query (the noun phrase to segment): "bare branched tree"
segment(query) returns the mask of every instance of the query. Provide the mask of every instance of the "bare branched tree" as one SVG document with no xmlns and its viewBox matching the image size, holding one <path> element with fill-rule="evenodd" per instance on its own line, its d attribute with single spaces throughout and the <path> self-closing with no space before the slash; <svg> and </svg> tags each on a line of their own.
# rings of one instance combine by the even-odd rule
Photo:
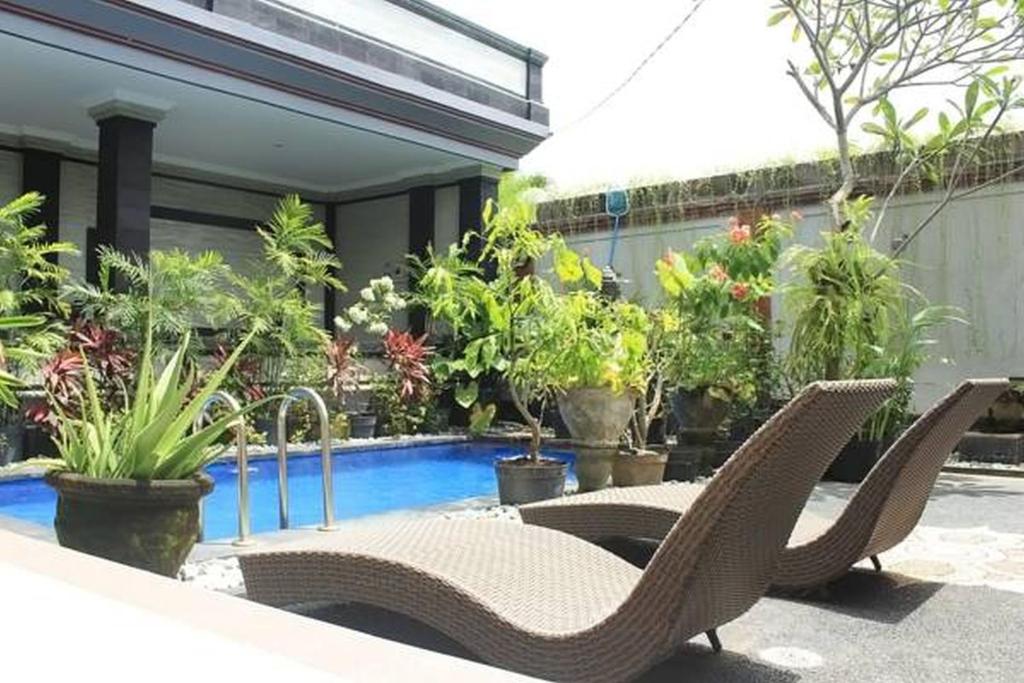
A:
<svg viewBox="0 0 1024 683">
<path fill-rule="evenodd" d="M 947 206 L 965 193 L 957 190 L 961 176 L 975 163 L 1011 108 L 1022 106 L 1016 94 L 1020 80 L 1005 73 L 1024 56 L 1024 0 L 778 0 L 768 24 L 792 24 L 793 40 L 808 43 L 811 58 L 801 66 L 790 60 L 787 72 L 817 113 L 835 133 L 841 184 L 829 201 L 836 228 L 845 225 L 844 207 L 859 180 L 849 134 L 860 118 L 870 119 L 861 125 L 866 132 L 882 136 L 895 152 L 901 169 L 883 207 L 872 233 L 876 233 L 886 206 L 906 180 L 917 173 L 939 176 L 947 189 L 932 213 L 909 235 L 911 240 Z M 964 89 L 963 101 L 951 102 L 952 110 L 938 114 L 939 133 L 919 142 L 910 137 L 909 130 L 930 114 L 924 107 L 901 119 L 890 100 L 895 92 L 925 86 Z"/>
</svg>

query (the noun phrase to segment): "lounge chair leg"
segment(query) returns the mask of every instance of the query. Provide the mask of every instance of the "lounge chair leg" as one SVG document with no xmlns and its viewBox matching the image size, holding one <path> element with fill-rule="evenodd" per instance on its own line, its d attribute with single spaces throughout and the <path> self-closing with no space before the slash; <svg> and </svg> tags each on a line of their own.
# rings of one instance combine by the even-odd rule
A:
<svg viewBox="0 0 1024 683">
<path fill-rule="evenodd" d="M 871 555 L 870 559 L 876 572 L 882 572 L 882 565 L 879 559 L 876 555 Z"/>
<path fill-rule="evenodd" d="M 723 650 L 722 645 L 717 633 L 716 629 L 711 629 L 705 633 L 711 645 L 713 652 L 719 653 Z"/>
</svg>

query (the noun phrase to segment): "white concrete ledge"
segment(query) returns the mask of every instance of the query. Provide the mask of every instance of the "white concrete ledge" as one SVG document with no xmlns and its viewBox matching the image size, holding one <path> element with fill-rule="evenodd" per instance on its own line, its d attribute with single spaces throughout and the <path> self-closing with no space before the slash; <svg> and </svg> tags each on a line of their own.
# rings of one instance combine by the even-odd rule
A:
<svg viewBox="0 0 1024 683">
<path fill-rule="evenodd" d="M 453 657 L 411 647 L 220 594 L 192 588 L 175 581 L 0 530 L 0 631 L 3 635 L 3 679 L 138 681 L 140 677 L 153 681 L 223 680 L 256 681 L 528 681 L 525 677 Z"/>
</svg>

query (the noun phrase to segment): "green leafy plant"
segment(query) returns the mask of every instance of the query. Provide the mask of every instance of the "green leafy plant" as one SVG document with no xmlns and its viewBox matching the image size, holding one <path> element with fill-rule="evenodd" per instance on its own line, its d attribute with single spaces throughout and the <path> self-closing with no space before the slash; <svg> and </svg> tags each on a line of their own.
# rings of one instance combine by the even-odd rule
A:
<svg viewBox="0 0 1024 683">
<path fill-rule="evenodd" d="M 146 336 L 151 308 L 154 340 L 160 347 L 174 348 L 183 335 L 190 332 L 193 343 L 188 350 L 188 358 L 193 361 L 201 349 L 195 332 L 201 328 L 219 328 L 232 323 L 241 315 L 242 307 L 237 295 L 226 287 L 232 271 L 218 252 L 207 251 L 193 256 L 179 250 L 164 251 L 153 250 L 145 261 L 135 255 L 127 255 L 107 246 L 99 246 L 98 251 L 98 281 L 96 285 L 78 282 L 68 284 L 65 294 L 84 318 L 104 327 L 119 331 L 133 344 L 140 345 Z"/>
<path fill-rule="evenodd" d="M 288 195 L 281 200 L 270 220 L 256 229 L 263 243 L 263 260 L 250 266 L 248 275 L 231 273 L 230 282 L 240 294 L 241 310 L 236 324 L 242 329 L 259 329 L 252 343 L 252 353 L 262 359 L 265 384 L 275 388 L 280 386 L 288 358 L 319 355 L 329 341 L 329 336 L 319 323 L 319 312 L 316 305 L 306 299 L 305 290 L 311 287 L 329 287 L 345 292 L 345 287 L 335 274 L 342 266 L 333 252 L 334 247 L 322 224 L 314 220 L 312 208 L 296 195 Z"/>
<path fill-rule="evenodd" d="M 551 366 L 560 340 L 550 320 L 557 296 L 549 283 L 534 272 L 535 265 L 551 251 L 557 238 L 540 233 L 535 226 L 536 208 L 527 191 L 533 186 L 509 175 L 499 187 L 499 202 L 488 201 L 484 209 L 482 233 L 468 233 L 464 241 L 441 256 L 431 253 L 419 266 L 415 299 L 436 321 L 446 325 L 454 340 L 454 354 L 445 361 L 444 377 L 459 377 L 461 386 L 455 396 L 466 408 L 475 404 L 479 396 L 479 380 L 491 374 L 504 380 L 513 404 L 530 431 L 529 457 L 536 462 L 540 457 L 542 417 L 533 415 L 530 406 L 543 401 L 550 386 Z M 494 277 L 483 277 L 486 270 Z"/>
<path fill-rule="evenodd" d="M 764 381 L 759 368 L 771 363 L 772 350 L 764 317 L 758 309 L 759 302 L 777 289 L 775 269 L 785 240 L 792 233 L 792 226 L 777 215 L 763 217 L 751 226 L 733 217 L 724 232 L 698 242 L 691 253 L 681 254 L 669 250 L 656 264 L 656 274 L 668 302 L 662 323 L 669 333 L 664 340 L 663 370 L 668 384 L 690 391 L 703 389 L 718 399 L 750 403 L 756 396 Z"/>
<path fill-rule="evenodd" d="M 855 221 L 847 231 L 822 233 L 822 247 L 799 245 L 791 248 L 786 259 L 795 276 L 785 291 L 785 300 L 792 319 L 791 339 L 787 364 L 790 375 L 801 384 L 819 379 L 834 380 L 860 377 L 870 365 L 875 364 L 879 349 L 883 349 L 904 314 L 906 289 L 899 279 L 899 261 L 872 248 L 864 238 L 860 228 L 869 216 L 870 200 L 859 200 L 856 207 L 849 207 L 846 212 Z"/>
<path fill-rule="evenodd" d="M 200 416 L 207 400 L 218 390 L 256 332 L 250 332 L 221 367 L 209 375 L 201 387 L 195 390 L 194 373 L 186 371 L 184 361 L 190 338 L 188 332 L 161 372 L 157 373 L 154 361 L 153 326 L 148 324 L 135 390 L 127 399 L 125 410 L 108 410 L 101 399 L 91 372 L 83 373 L 85 391 L 84 410 L 81 417 L 60 416 L 57 443 L 61 459 L 38 461 L 54 470 L 71 472 L 97 478 L 152 480 L 189 478 L 223 452 L 225 446 L 219 442 L 224 433 L 234 426 L 238 418 L 257 408 L 261 402 L 251 404 L 242 410 L 218 417 L 213 423 L 191 433 L 196 418 Z"/>
<path fill-rule="evenodd" d="M 620 301 L 608 301 L 592 290 L 578 290 L 554 299 L 549 316 L 551 325 L 560 330 L 561 342 L 553 354 L 549 369 L 551 387 L 560 390 L 581 387 L 608 387 L 618 393 L 628 390 L 641 391 L 645 386 L 647 371 L 647 336 L 649 322 L 643 309 L 636 304 Z"/>
<path fill-rule="evenodd" d="M 24 375 L 39 367 L 63 342 L 63 331 L 58 319 L 67 315 L 69 306 L 58 297 L 60 285 L 68 278 L 68 271 L 56 262 L 60 254 L 76 253 L 70 242 L 45 242 L 46 226 L 29 224 L 29 220 L 40 208 L 46 199 L 38 193 L 29 192 L 0 207 L 0 404 L 14 406 L 16 402 L 14 391 L 23 385 Z"/>
</svg>

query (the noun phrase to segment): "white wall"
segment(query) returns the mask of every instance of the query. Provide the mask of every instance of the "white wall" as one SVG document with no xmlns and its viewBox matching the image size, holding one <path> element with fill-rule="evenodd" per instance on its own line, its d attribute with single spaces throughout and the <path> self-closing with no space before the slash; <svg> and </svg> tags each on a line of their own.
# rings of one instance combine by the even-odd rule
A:
<svg viewBox="0 0 1024 683">
<path fill-rule="evenodd" d="M 398 289 L 405 289 L 407 285 L 405 257 L 408 252 L 409 199 L 407 194 L 339 205 L 337 209 L 337 252 L 343 264 L 342 279 L 350 291 L 337 295 L 339 311 L 356 302 L 359 296 L 359 290 L 366 286 L 370 279 L 386 274 L 392 276 Z M 407 323 L 407 315 L 402 311 L 395 319 L 397 326 L 404 327 Z"/>
<path fill-rule="evenodd" d="M 61 255 L 61 264 L 69 268 L 73 277 L 84 281 L 86 277 L 86 237 L 87 229 L 95 226 L 96 207 L 97 169 L 94 165 L 75 162 L 63 161 L 61 165 L 61 176 L 60 180 L 61 192 L 59 212 L 60 218 L 60 235 L 62 240 L 72 242 L 79 250 L 78 255 Z"/>
<path fill-rule="evenodd" d="M 435 193 L 434 237 L 433 244 L 435 252 L 439 253 L 447 250 L 448 246 L 459 242 L 459 189 L 457 185 L 439 187 Z"/>
<path fill-rule="evenodd" d="M 916 379 L 916 407 L 921 410 L 965 377 L 1024 376 L 1024 184 L 1016 183 L 981 192 L 948 208 L 912 245 L 905 254 L 904 277 L 932 303 L 961 307 L 971 326 L 952 324 L 937 332 L 933 360 L 920 370 Z M 662 225 L 632 226 L 621 231 L 615 266 L 631 283 L 624 288 L 627 296 L 650 302 L 661 296 L 654 274 L 654 264 L 667 248 L 686 250 L 699 238 L 723 229 L 729 216 Z M 916 195 L 898 200 L 889 212 L 875 246 L 886 252 L 893 238 L 910 231 L 936 201 L 935 195 Z M 603 266 L 607 261 L 611 231 L 566 236 L 568 242 Z M 806 217 L 793 241 L 813 245 L 820 244 L 820 233 L 829 224 L 823 206 L 799 207 Z M 781 296 L 773 304 L 777 313 L 786 310 Z"/>
<path fill-rule="evenodd" d="M 0 150 L 0 204 L 5 204 L 21 194 L 21 155 L 15 152 Z"/>
</svg>

